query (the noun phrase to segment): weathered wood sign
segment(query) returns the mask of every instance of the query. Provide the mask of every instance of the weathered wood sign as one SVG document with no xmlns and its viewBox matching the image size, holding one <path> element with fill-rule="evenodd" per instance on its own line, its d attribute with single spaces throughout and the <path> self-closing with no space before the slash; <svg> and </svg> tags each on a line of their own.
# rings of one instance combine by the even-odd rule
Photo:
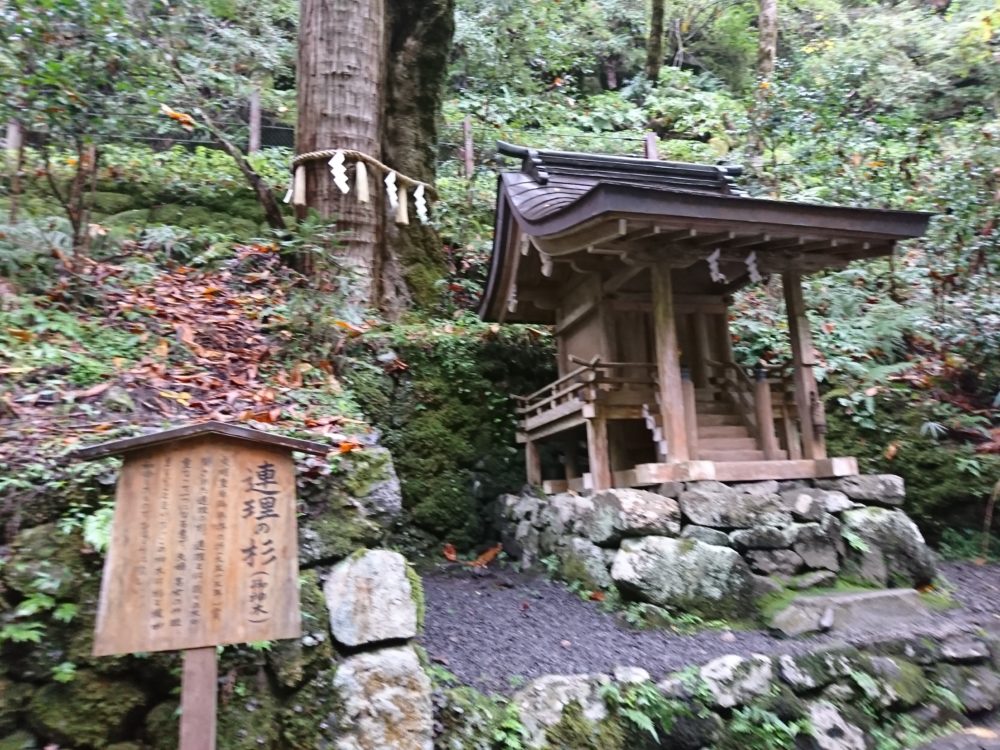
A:
<svg viewBox="0 0 1000 750">
<path fill-rule="evenodd" d="M 287 451 L 264 446 L 259 447 L 230 438 L 210 436 L 142 450 L 128 456 L 120 476 L 109 552 L 105 564 L 93 653 L 100 655 L 195 648 L 203 646 L 298 637 L 300 633 L 297 578 L 294 466 Z"/>
<path fill-rule="evenodd" d="M 89 459 L 124 453 L 126 458 L 117 485 L 111 540 L 104 568 L 93 650 L 96 656 L 183 649 L 185 656 L 182 696 L 181 749 L 214 749 L 217 645 L 300 637 L 302 629 L 299 609 L 295 473 L 291 450 L 326 454 L 328 445 L 278 436 L 239 426 L 210 422 L 112 442 L 77 451 L 75 457 Z"/>
</svg>

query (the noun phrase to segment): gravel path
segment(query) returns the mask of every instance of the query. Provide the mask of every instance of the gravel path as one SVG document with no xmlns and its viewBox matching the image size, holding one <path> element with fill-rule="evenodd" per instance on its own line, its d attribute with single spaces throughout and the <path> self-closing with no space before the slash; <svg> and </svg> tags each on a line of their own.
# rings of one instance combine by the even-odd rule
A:
<svg viewBox="0 0 1000 750">
<path fill-rule="evenodd" d="M 641 666 L 658 679 L 668 672 L 730 653 L 798 653 L 835 640 L 858 644 L 916 633 L 937 635 L 989 625 L 1000 625 L 1000 565 L 980 566 L 963 563 L 947 563 L 940 566 L 942 574 L 955 586 L 954 596 L 962 607 L 936 614 L 917 627 L 902 627 L 892 632 L 852 632 L 836 638 L 824 635 L 785 641 L 760 630 L 727 632 L 715 630 L 686 635 L 662 631 L 640 631 L 628 627 L 619 617 L 603 612 L 597 603 L 583 601 L 560 584 L 542 577 L 501 570 L 475 574 L 468 570 L 442 569 L 424 577 L 427 612 L 423 643 L 431 658 L 458 676 L 463 682 L 487 691 L 509 693 L 528 680 L 545 674 L 610 673 L 615 666 Z"/>
</svg>

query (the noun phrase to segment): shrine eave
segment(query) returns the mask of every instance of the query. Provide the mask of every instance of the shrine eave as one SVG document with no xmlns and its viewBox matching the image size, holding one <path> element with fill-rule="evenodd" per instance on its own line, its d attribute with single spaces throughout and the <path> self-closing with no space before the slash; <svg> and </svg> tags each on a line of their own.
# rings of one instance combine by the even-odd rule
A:
<svg viewBox="0 0 1000 750">
<path fill-rule="evenodd" d="M 764 268 L 796 268 L 807 273 L 841 266 L 851 261 L 891 254 L 896 242 L 923 235 L 933 214 L 924 212 L 832 206 L 749 197 L 740 193 L 681 188 L 630 180 L 626 174 L 608 182 L 596 176 L 553 172 L 542 182 L 528 172 L 503 172 L 499 178 L 494 242 L 488 279 L 478 313 L 486 320 L 520 320 L 526 322 L 547 322 L 548 315 L 534 315 L 529 306 L 510 316 L 505 312 L 519 285 L 546 284 L 538 269 L 557 261 L 578 268 L 581 260 L 605 259 L 609 269 L 619 263 L 650 264 L 664 261 L 682 269 L 718 250 L 724 259 L 756 252 Z"/>
</svg>

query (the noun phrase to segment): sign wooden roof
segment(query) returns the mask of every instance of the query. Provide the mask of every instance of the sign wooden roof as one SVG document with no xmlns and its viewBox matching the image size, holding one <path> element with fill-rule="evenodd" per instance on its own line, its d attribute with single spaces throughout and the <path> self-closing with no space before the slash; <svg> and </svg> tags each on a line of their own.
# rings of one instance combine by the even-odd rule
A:
<svg viewBox="0 0 1000 750">
<path fill-rule="evenodd" d="M 331 450 L 331 446 L 318 442 L 277 435 L 241 425 L 212 421 L 176 427 L 147 434 L 114 440 L 73 451 L 70 458 L 88 460 L 123 454 L 152 446 L 205 435 L 215 435 L 238 439 L 258 444 L 270 445 L 294 451 L 324 455 Z"/>
<path fill-rule="evenodd" d="M 923 235 L 932 214 L 922 212 L 830 206 L 750 197 L 735 186 L 739 168 L 579 153 L 528 149 L 500 142 L 498 153 L 523 159 L 520 171 L 504 172 L 499 177 L 493 253 L 486 289 L 478 312 L 486 320 L 552 323 L 552 311 L 535 304 L 577 272 L 596 272 L 607 278 L 626 267 L 665 261 L 678 268 L 689 268 L 715 251 L 732 281 L 706 292 L 728 292 L 750 281 L 742 263 L 753 252 L 762 273 L 795 270 L 809 272 L 891 253 L 896 241 Z"/>
</svg>

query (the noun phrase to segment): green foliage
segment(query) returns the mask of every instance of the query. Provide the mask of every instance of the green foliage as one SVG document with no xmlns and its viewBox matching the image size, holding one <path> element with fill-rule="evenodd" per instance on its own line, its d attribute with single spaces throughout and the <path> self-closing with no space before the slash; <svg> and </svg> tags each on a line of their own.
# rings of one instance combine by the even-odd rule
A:
<svg viewBox="0 0 1000 750">
<path fill-rule="evenodd" d="M 944 528 L 941 533 L 938 545 L 938 551 L 944 559 L 960 561 L 978 559 L 985 559 L 992 562 L 1000 561 L 1000 537 L 994 534 L 987 535 L 985 540 L 982 532 L 969 529 L 953 528 Z"/>
<path fill-rule="evenodd" d="M 737 707 L 726 725 L 729 743 L 729 747 L 747 750 L 790 750 L 796 746 L 796 738 L 800 735 L 809 735 L 810 723 L 805 719 L 786 721 L 770 710 L 756 706 Z"/>
<path fill-rule="evenodd" d="M 528 734 L 521 721 L 517 708 L 513 703 L 505 702 L 502 706 L 489 732 L 495 750 L 522 750 L 528 738 Z"/>
<path fill-rule="evenodd" d="M 490 326 L 467 318 L 460 321 L 394 326 L 356 338 L 352 352 L 354 360 L 344 377 L 369 418 L 383 431 L 384 443 L 391 451 L 403 491 L 404 505 L 417 526 L 462 548 L 477 543 L 483 531 L 483 506 L 502 492 L 517 488 L 523 481 L 523 466 L 514 441 L 515 426 L 510 394 L 530 392 L 545 382 L 551 366 L 549 336 L 527 328 Z"/>
<path fill-rule="evenodd" d="M 643 683 L 620 686 L 614 683 L 608 683 L 601 688 L 601 695 L 611 712 L 626 721 L 633 733 L 650 736 L 654 742 L 661 743 L 661 736 L 669 733 L 679 717 L 694 716 L 691 707 L 679 700 L 668 698 L 653 683 Z"/>
</svg>

